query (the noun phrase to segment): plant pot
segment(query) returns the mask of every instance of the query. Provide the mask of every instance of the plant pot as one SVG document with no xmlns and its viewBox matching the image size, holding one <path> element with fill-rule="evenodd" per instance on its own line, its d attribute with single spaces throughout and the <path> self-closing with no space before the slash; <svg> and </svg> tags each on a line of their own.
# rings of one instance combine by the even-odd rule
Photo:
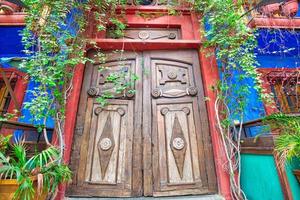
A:
<svg viewBox="0 0 300 200">
<path fill-rule="evenodd" d="M 281 8 L 282 12 L 282 16 L 283 15 L 287 17 L 293 17 L 297 14 L 299 7 L 298 0 L 288 0 L 288 1 L 283 4 L 282 4 Z"/>
<path fill-rule="evenodd" d="M 294 170 L 293 172 L 300 184 L 300 170 Z"/>
<path fill-rule="evenodd" d="M 271 4 L 264 6 L 261 7 L 260 12 L 265 15 L 270 16 L 274 16 L 275 14 L 279 14 L 280 12 L 280 4 L 278 3 L 273 3 L 275 4 Z"/>
<path fill-rule="evenodd" d="M 0 195 L 1 199 L 8 200 L 12 200 L 15 192 L 18 189 L 19 185 L 16 179 L 11 179 L 7 180 L 0 180 Z M 48 193 L 44 192 L 40 195 L 38 195 L 37 188 L 37 178 L 35 177 L 34 176 L 33 181 L 35 191 L 35 195 L 34 200 L 46 200 L 47 194 Z"/>
<path fill-rule="evenodd" d="M 15 13 L 13 12 L 17 12 L 21 10 L 21 7 L 13 3 L 6 1 L 2 1 L 0 0 L 0 14 L 4 14 L 9 15 Z"/>
</svg>

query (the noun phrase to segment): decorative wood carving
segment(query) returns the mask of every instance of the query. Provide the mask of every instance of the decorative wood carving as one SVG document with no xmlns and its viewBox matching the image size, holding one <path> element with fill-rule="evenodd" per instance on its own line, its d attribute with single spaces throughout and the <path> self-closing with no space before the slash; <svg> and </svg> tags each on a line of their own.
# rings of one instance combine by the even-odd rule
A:
<svg viewBox="0 0 300 200">
<path fill-rule="evenodd" d="M 153 86 L 157 86 L 152 89 L 152 97 L 157 98 L 162 97 L 173 98 L 177 98 L 187 96 L 196 96 L 198 92 L 198 88 L 195 85 L 193 78 L 192 66 L 186 63 L 178 62 L 177 61 L 159 60 L 152 60 L 154 67 L 151 69 L 154 75 Z"/>
<path fill-rule="evenodd" d="M 177 88 L 166 90 L 168 91 L 163 91 L 162 89 L 156 88 L 152 90 L 152 97 L 156 98 L 161 97 L 175 98 L 187 96 L 196 96 L 198 92 L 198 89 L 195 87 L 191 86 L 185 90 L 181 89 L 175 89 Z"/>
<path fill-rule="evenodd" d="M 198 89 L 196 87 L 192 86 L 187 89 L 187 94 L 192 96 L 196 96 L 198 92 Z"/>
<path fill-rule="evenodd" d="M 114 73 L 121 78 L 117 81 L 121 81 L 120 85 L 124 85 L 130 81 L 131 74 L 133 73 L 131 69 L 132 69 L 132 64 L 134 64 L 130 61 L 122 61 L 124 62 L 116 63 L 108 63 L 103 70 L 97 71 L 97 79 L 96 84 L 92 84 L 94 85 L 88 89 L 87 92 L 90 97 L 97 97 L 101 96 L 106 93 L 107 93 L 111 94 L 113 99 L 115 99 L 122 98 L 122 99 L 126 98 L 130 99 L 134 97 L 135 95 L 132 91 L 131 93 L 132 88 L 129 88 L 121 93 L 117 93 L 115 90 L 114 85 L 111 80 L 110 82 L 108 79 L 109 75 L 114 74 Z"/>
<path fill-rule="evenodd" d="M 167 29 L 159 28 L 155 29 L 151 28 L 147 29 L 147 28 L 142 29 L 138 28 L 131 28 L 124 30 L 124 36 L 122 36 L 126 39 L 137 40 L 177 40 L 181 39 L 180 30 L 181 29 Z M 114 34 L 113 36 L 110 30 L 109 32 L 108 30 L 106 38 L 114 38 Z"/>
<path fill-rule="evenodd" d="M 86 99 L 86 104 L 81 103 L 78 121 L 73 159 L 79 159 L 77 164 L 72 162 L 72 166 L 77 170 L 70 190 L 72 195 L 121 197 L 134 195 L 161 196 L 215 193 L 215 177 L 210 145 L 205 106 L 205 102 L 199 100 L 204 98 L 201 83 L 201 79 L 196 51 L 151 51 L 149 52 L 124 52 L 124 56 L 129 58 L 125 61 L 120 61 L 115 57 L 109 57 L 111 61 L 105 64 L 106 68 L 115 71 L 127 68 L 129 73 L 136 73 L 141 79 L 136 82 L 136 98 L 109 99 L 109 105 L 103 108 L 96 101 L 96 97 L 103 91 L 111 88 L 111 83 L 104 80 L 108 73 L 99 72 L 96 64 L 91 64 L 86 69 L 86 77 L 82 91 L 82 99 Z M 149 75 L 143 75 L 144 67 L 150 70 Z M 84 125 L 83 133 L 79 133 L 83 125 L 82 120 Z M 80 147 L 80 153 L 75 152 Z M 142 67 L 136 65 L 143 63 Z M 80 117 L 85 113 L 85 118 Z"/>
<path fill-rule="evenodd" d="M 113 89 L 101 90 L 101 88 L 99 87 L 91 87 L 87 92 L 89 96 L 93 97 L 97 97 L 101 96 L 105 93 L 108 92 L 114 96 L 111 98 L 128 98 L 130 99 L 134 97 L 135 95 L 135 93 L 134 93 L 129 90 L 122 91 L 124 92 L 122 93 L 116 93 Z"/>
<path fill-rule="evenodd" d="M 160 89 L 156 88 L 154 90 L 153 88 L 151 95 L 152 93 L 152 97 L 157 98 L 161 96 L 162 96 L 162 91 Z"/>
<path fill-rule="evenodd" d="M 175 116 L 172 133 L 170 144 L 175 160 L 181 179 L 183 178 L 183 171 L 185 159 L 186 150 L 187 146 L 186 142 L 182 129 L 178 120 L 178 117 L 175 113 Z"/>
<path fill-rule="evenodd" d="M 104 178 L 108 165 L 110 161 L 113 150 L 114 150 L 115 144 L 114 138 L 112 130 L 111 117 L 109 113 L 103 130 L 100 138 L 98 142 L 98 150 L 101 169 L 101 174 L 103 180 Z"/>
<path fill-rule="evenodd" d="M 159 81 L 160 85 L 165 85 L 167 81 L 168 82 L 180 82 L 181 84 L 185 84 L 187 83 L 186 76 L 186 72 L 182 71 L 179 71 L 175 69 L 171 69 L 174 67 L 167 68 L 163 66 L 160 66 L 158 69 L 162 77 L 161 77 Z"/>
<path fill-rule="evenodd" d="M 161 51 L 161 52 L 150 52 L 151 70 L 151 83 L 153 120 L 152 138 L 153 144 L 153 176 L 154 186 L 153 191 L 154 195 L 178 195 L 187 194 L 206 193 L 205 190 L 211 190 L 213 184 L 215 189 L 215 175 L 212 169 L 213 164 L 211 146 L 209 146 L 209 137 L 205 107 L 205 103 L 203 100 L 203 91 L 201 91 L 201 78 L 197 61 L 196 55 L 180 52 Z"/>
<path fill-rule="evenodd" d="M 127 133 L 127 127 L 125 126 L 129 121 L 126 107 L 123 105 L 110 105 L 103 108 L 94 103 L 92 117 L 90 122 L 89 129 L 86 124 L 84 130 L 89 133 L 88 137 L 88 146 L 80 151 L 88 151 L 86 162 L 78 163 L 82 166 L 85 166 L 85 173 L 79 173 L 79 180 L 85 179 L 84 183 L 95 185 L 116 185 L 120 178 L 125 176 L 124 172 L 125 160 L 125 151 L 131 151 L 126 146 L 130 141 L 126 139 L 128 135 L 131 135 L 131 131 Z M 87 115 L 89 116 L 89 110 L 92 108 L 88 107 Z M 130 152 L 126 152 L 131 155 Z"/>
</svg>

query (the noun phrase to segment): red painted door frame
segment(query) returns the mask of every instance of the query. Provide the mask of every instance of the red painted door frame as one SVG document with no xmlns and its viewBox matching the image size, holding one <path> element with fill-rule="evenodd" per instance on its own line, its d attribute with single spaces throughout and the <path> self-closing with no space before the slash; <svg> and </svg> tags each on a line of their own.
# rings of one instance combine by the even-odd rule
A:
<svg viewBox="0 0 300 200">
<path fill-rule="evenodd" d="M 126 14 L 126 22 L 129 27 L 174 27 L 181 28 L 182 40 L 167 42 L 158 42 L 154 43 L 141 41 L 137 42 L 132 40 L 120 39 L 115 40 L 102 38 L 106 34 L 96 32 L 94 27 L 90 28 L 86 35 L 93 40 L 103 50 L 121 49 L 123 47 L 127 50 L 142 51 L 140 50 L 183 49 L 195 49 L 199 50 L 199 55 L 205 95 L 211 100 L 207 102 L 208 115 L 212 142 L 214 153 L 219 192 L 227 200 L 231 199 L 230 192 L 229 178 L 222 165 L 225 161 L 225 157 L 224 152 L 221 146 L 221 137 L 216 129 L 215 118 L 214 101 L 216 97 L 213 91 L 210 89 L 212 85 L 216 85 L 217 80 L 219 80 L 219 76 L 215 56 L 210 56 L 208 57 L 206 53 L 215 51 L 212 49 L 202 49 L 201 40 L 201 29 L 198 22 L 198 16 L 192 13 L 186 12 L 179 16 L 158 16 L 150 19 L 146 19 L 135 14 L 137 10 L 131 9 L 129 13 Z M 65 134 L 65 152 L 64 159 L 66 163 L 69 163 L 70 159 L 73 137 L 81 89 L 84 73 L 84 64 L 79 64 L 75 70 L 73 81 L 73 88 L 72 93 L 69 97 L 66 107 Z M 57 197 L 57 199 L 63 199 L 65 191 L 65 187 L 61 187 Z M 87 51 L 89 48 L 87 45 Z M 90 25 L 95 26 L 94 24 Z"/>
</svg>

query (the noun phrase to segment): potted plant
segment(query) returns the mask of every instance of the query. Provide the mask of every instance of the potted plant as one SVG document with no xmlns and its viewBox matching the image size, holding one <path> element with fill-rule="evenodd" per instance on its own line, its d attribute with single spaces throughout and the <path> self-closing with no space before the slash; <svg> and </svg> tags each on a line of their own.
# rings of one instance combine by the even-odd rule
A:
<svg viewBox="0 0 300 200">
<path fill-rule="evenodd" d="M 294 17 L 297 13 L 299 8 L 298 1 L 299 0 L 287 0 L 286 2 L 281 5 L 282 14 L 287 17 Z"/>
<path fill-rule="evenodd" d="M 55 146 L 51 146 L 31 157 L 27 158 L 27 151 L 26 147 L 22 141 L 18 141 L 13 144 L 7 144 L 7 147 L 3 147 L 0 153 L 0 197 L 2 197 L 6 200 L 16 199 L 29 200 L 42 200 L 46 199 L 48 195 L 54 195 L 59 184 L 67 182 L 71 180 L 71 172 L 67 165 L 59 163 L 60 157 L 59 150 Z"/>
</svg>

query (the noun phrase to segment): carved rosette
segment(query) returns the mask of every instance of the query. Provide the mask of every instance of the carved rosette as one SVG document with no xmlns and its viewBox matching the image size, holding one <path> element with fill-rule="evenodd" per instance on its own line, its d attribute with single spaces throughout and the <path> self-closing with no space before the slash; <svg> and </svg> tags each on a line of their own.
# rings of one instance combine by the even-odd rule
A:
<svg viewBox="0 0 300 200">
<path fill-rule="evenodd" d="M 169 79 L 176 79 L 177 77 L 177 73 L 173 71 L 172 71 L 170 72 L 169 72 L 167 76 L 168 76 Z"/>
<path fill-rule="evenodd" d="M 105 151 L 109 150 L 112 146 L 112 142 L 111 139 L 107 138 L 103 138 L 99 143 L 100 148 L 104 151 Z"/>
<path fill-rule="evenodd" d="M 114 139 L 112 126 L 110 113 L 108 116 L 101 135 L 99 139 L 97 144 L 99 156 L 101 171 L 101 175 L 103 180 L 104 179 L 112 154 L 113 151 L 115 146 L 115 141 Z"/>
<path fill-rule="evenodd" d="M 196 96 L 198 93 L 198 89 L 196 87 L 192 86 L 188 88 L 187 91 L 188 95 L 192 96 Z"/>
<path fill-rule="evenodd" d="M 183 139 L 179 137 L 178 138 L 174 138 L 172 144 L 174 148 L 178 150 L 182 150 L 185 146 L 185 143 Z"/>
<path fill-rule="evenodd" d="M 160 89 L 156 88 L 157 89 L 153 89 L 152 92 L 152 97 L 157 98 L 161 96 L 162 96 L 162 91 Z"/>
<path fill-rule="evenodd" d="M 183 172 L 184 168 L 185 157 L 187 146 L 183 131 L 178 119 L 178 117 L 175 113 L 175 117 L 173 126 L 171 139 L 170 143 L 170 147 L 174 156 L 175 161 L 177 166 L 178 171 L 181 178 L 182 180 L 183 176 Z"/>
<path fill-rule="evenodd" d="M 130 99 L 134 97 L 135 95 L 135 93 L 127 91 L 125 93 L 125 97 L 130 98 Z"/>
<path fill-rule="evenodd" d="M 141 31 L 140 33 L 139 31 L 138 37 L 142 40 L 147 40 L 150 36 L 149 32 L 147 31 Z"/>
<path fill-rule="evenodd" d="M 187 115 L 191 114 L 190 113 L 190 108 L 186 107 L 182 108 L 182 111 Z"/>
<path fill-rule="evenodd" d="M 87 92 L 89 96 L 93 97 L 97 95 L 98 91 L 97 88 L 91 87 Z"/>
<path fill-rule="evenodd" d="M 176 39 L 176 37 L 177 37 L 175 33 L 170 33 L 168 37 L 168 38 L 172 40 Z"/>
<path fill-rule="evenodd" d="M 161 109 L 161 114 L 165 116 L 169 111 L 169 108 L 165 107 Z"/>
<path fill-rule="evenodd" d="M 104 110 L 100 107 L 97 107 L 97 109 L 96 107 L 94 111 L 95 115 L 98 115 Z"/>
<path fill-rule="evenodd" d="M 125 115 L 125 110 L 122 108 L 118 108 L 117 111 L 120 115 L 121 117 Z"/>
</svg>

